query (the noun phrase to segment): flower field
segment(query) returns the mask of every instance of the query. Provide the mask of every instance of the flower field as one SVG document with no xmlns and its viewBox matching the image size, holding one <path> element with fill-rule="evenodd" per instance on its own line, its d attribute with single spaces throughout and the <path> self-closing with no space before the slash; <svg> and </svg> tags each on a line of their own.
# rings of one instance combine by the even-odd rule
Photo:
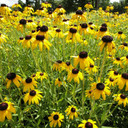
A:
<svg viewBox="0 0 128 128">
<path fill-rule="evenodd" d="M 91 128 L 128 128 L 128 97 L 128 35 L 128 6 L 125 7 L 127 13 L 119 14 L 118 12 L 112 13 L 113 7 L 108 5 L 105 11 L 101 7 L 95 11 L 90 3 L 85 5 L 83 9 L 79 6 L 77 11 L 66 15 L 66 10 L 60 5 L 52 12 L 48 10 L 52 5 L 46 2 L 41 4 L 41 8 L 35 11 L 30 5 L 26 6 L 23 12 L 18 11 L 19 8 L 23 8 L 18 4 L 15 4 L 11 7 L 6 6 L 5 4 L 1 4 L 0 11 L 0 128 L 35 128 L 33 127 L 42 128 Z"/>
</svg>

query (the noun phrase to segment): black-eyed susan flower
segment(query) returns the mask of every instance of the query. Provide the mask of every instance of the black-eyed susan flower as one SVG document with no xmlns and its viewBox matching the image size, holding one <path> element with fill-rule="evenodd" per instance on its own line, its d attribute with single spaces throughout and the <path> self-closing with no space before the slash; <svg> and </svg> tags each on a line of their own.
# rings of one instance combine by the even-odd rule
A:
<svg viewBox="0 0 128 128">
<path fill-rule="evenodd" d="M 26 28 L 31 29 L 35 29 L 37 26 L 35 22 L 32 21 L 34 20 L 28 20 L 27 19 Z"/>
<path fill-rule="evenodd" d="M 33 14 L 34 10 L 31 5 L 29 5 L 25 7 L 23 12 L 25 16 L 31 16 L 29 15 Z"/>
<path fill-rule="evenodd" d="M 82 21 L 86 21 L 86 19 L 84 15 L 83 16 L 83 11 L 82 10 L 78 10 L 77 9 L 76 14 L 75 13 L 72 17 L 73 20 Z"/>
<path fill-rule="evenodd" d="M 49 50 L 51 45 L 53 45 L 47 40 L 46 40 L 44 35 L 37 35 L 35 39 L 33 40 L 32 45 L 32 49 L 35 49 L 37 46 L 38 44 L 39 46 L 40 51 L 44 50 L 43 49 L 43 47 Z"/>
<path fill-rule="evenodd" d="M 30 48 L 31 44 L 33 41 L 34 40 L 31 35 L 27 35 L 26 37 L 25 35 L 25 38 L 22 42 L 23 47 L 26 48 L 24 47 L 29 48 Z"/>
<path fill-rule="evenodd" d="M 122 50 L 123 50 L 123 49 L 127 51 L 128 53 L 128 43 L 124 43 L 126 42 L 123 43 L 117 48 Z"/>
<path fill-rule="evenodd" d="M 92 119 L 87 119 L 89 120 L 83 120 L 81 124 L 78 125 L 78 128 L 98 128 L 96 125 L 96 121 L 90 120 Z"/>
<path fill-rule="evenodd" d="M 60 60 L 56 61 L 53 65 L 53 70 L 56 70 L 61 71 L 65 69 L 65 63 Z"/>
<path fill-rule="evenodd" d="M 58 124 L 58 127 L 61 127 L 61 122 L 63 122 L 64 117 L 61 113 L 57 112 L 53 112 L 51 115 L 51 116 L 48 117 L 48 118 L 50 122 L 50 127 L 56 127 Z"/>
<path fill-rule="evenodd" d="M 120 76 L 113 82 L 116 83 L 119 87 L 119 89 L 123 89 L 126 84 L 125 91 L 128 91 L 128 73 L 122 73 L 122 75 L 118 75 Z"/>
<path fill-rule="evenodd" d="M 41 3 L 41 7 L 48 8 L 53 6 L 49 3 L 47 2 L 46 2 L 45 3 Z"/>
<path fill-rule="evenodd" d="M 25 19 L 21 19 L 19 22 L 18 27 L 17 25 L 17 30 L 22 32 L 23 34 L 24 27 L 25 29 L 26 21 Z"/>
<path fill-rule="evenodd" d="M 82 42 L 80 35 L 77 31 L 78 30 L 74 28 L 70 28 L 69 32 L 67 33 L 69 34 L 65 33 L 67 34 L 66 41 L 72 40 L 72 43 L 81 42 Z"/>
<path fill-rule="evenodd" d="M 87 3 L 84 7 L 87 9 L 89 9 L 93 8 L 92 4 L 91 3 Z"/>
<path fill-rule="evenodd" d="M 13 3 L 12 8 L 22 8 L 20 4 L 14 4 Z"/>
<path fill-rule="evenodd" d="M 70 62 L 66 62 L 65 65 L 65 69 L 66 71 L 70 71 L 74 68 L 73 67 Z"/>
<path fill-rule="evenodd" d="M 88 32 L 88 28 L 87 30 L 88 26 L 86 23 L 82 23 L 82 25 L 81 23 L 79 28 L 80 34 L 84 33 L 85 36 Z"/>
<path fill-rule="evenodd" d="M 86 90 L 85 92 L 85 96 L 89 98 L 93 97 L 92 96 L 92 90 Z"/>
<path fill-rule="evenodd" d="M 121 94 L 114 94 L 114 100 L 117 101 L 118 101 L 118 105 L 123 104 L 124 104 L 124 108 L 128 102 L 128 100 L 126 96 L 127 95 Z"/>
<path fill-rule="evenodd" d="M 100 46 L 100 51 L 102 51 L 104 47 L 107 47 L 107 51 L 110 52 L 114 49 L 112 48 L 116 46 L 115 45 L 113 41 L 113 38 L 112 37 L 107 35 L 108 36 L 104 36 L 103 35 L 102 40 L 98 45 Z"/>
<path fill-rule="evenodd" d="M 81 52 L 80 52 L 79 56 L 74 57 L 74 64 L 75 68 L 78 64 L 80 64 L 80 68 L 83 69 L 86 67 L 87 67 L 91 64 L 94 64 L 93 60 L 89 57 L 87 52 L 83 51 Z"/>
<path fill-rule="evenodd" d="M 34 79 L 34 78 L 29 77 L 25 80 L 23 80 L 23 86 L 24 84 L 23 91 L 23 92 L 30 91 L 28 90 L 33 90 L 35 85 L 36 87 L 37 85 L 37 83 Z"/>
<path fill-rule="evenodd" d="M 40 101 L 43 96 L 40 94 L 43 93 L 38 90 L 32 90 L 30 91 L 29 92 L 25 94 L 24 99 L 24 101 L 26 104 L 28 100 L 29 106 L 32 102 L 32 104 L 37 103 L 35 104 L 39 104 L 39 99 Z"/>
<path fill-rule="evenodd" d="M 18 88 L 20 85 L 20 81 L 23 79 L 18 75 L 17 75 L 14 73 L 8 73 L 6 77 L 6 81 L 7 83 L 6 87 L 9 88 L 12 81 Z"/>
<path fill-rule="evenodd" d="M 118 65 L 121 66 L 122 69 L 124 67 L 122 63 L 122 60 L 118 57 L 114 59 L 113 64 L 116 64 L 118 67 Z"/>
<path fill-rule="evenodd" d="M 119 77 L 119 73 L 116 71 L 111 71 L 108 73 L 109 77 L 110 78 L 115 79 Z"/>
<path fill-rule="evenodd" d="M 43 72 L 37 72 L 36 75 L 37 79 L 40 79 L 42 82 L 43 79 L 47 79 L 48 76 L 47 73 Z"/>
<path fill-rule="evenodd" d="M 126 65 L 127 63 L 128 65 L 128 55 L 124 57 L 121 57 L 122 62 Z"/>
<path fill-rule="evenodd" d="M 120 39 L 125 39 L 126 38 L 125 33 L 124 35 L 122 31 L 119 31 L 117 37 L 118 39 L 122 38 Z"/>
<path fill-rule="evenodd" d="M 7 101 L 0 103 L 0 122 L 4 122 L 6 116 L 9 121 L 10 119 L 11 121 L 12 117 L 11 113 L 16 113 L 16 112 L 15 108 L 14 108 L 12 103 Z"/>
<path fill-rule="evenodd" d="M 65 111 L 67 116 L 69 116 L 69 119 L 73 120 L 74 116 L 76 119 L 78 116 L 78 111 L 77 113 L 78 109 L 75 107 L 77 106 L 70 105 L 72 106 L 68 106 L 68 107 Z"/>
<path fill-rule="evenodd" d="M 64 36 L 64 35 L 60 29 L 56 29 L 53 33 L 54 33 L 54 37 L 61 38 L 65 37 Z"/>
<path fill-rule="evenodd" d="M 110 95 L 110 93 L 109 86 L 108 88 L 105 84 L 101 83 L 95 83 L 91 84 L 93 85 L 91 88 L 93 97 L 96 99 L 96 100 L 100 98 L 102 94 L 102 97 L 105 101 L 106 99 L 106 94 L 109 95 Z"/>
<path fill-rule="evenodd" d="M 24 40 L 23 39 L 25 38 L 21 37 L 18 39 L 18 43 L 22 43 Z"/>
<path fill-rule="evenodd" d="M 100 36 L 101 38 L 106 35 L 110 35 L 109 34 L 107 31 L 107 27 L 103 26 L 102 25 L 97 33 L 97 38 L 98 40 Z"/>
<path fill-rule="evenodd" d="M 57 78 L 55 81 L 55 87 L 57 84 L 59 88 L 62 84 L 62 80 L 61 82 L 60 78 Z"/>
<path fill-rule="evenodd" d="M 108 78 L 107 80 L 106 78 L 105 84 L 108 86 L 114 86 L 115 84 L 114 83 L 114 79 L 112 78 Z"/>
<path fill-rule="evenodd" d="M 98 68 L 97 70 L 98 67 L 90 63 L 90 65 L 85 69 L 89 74 L 98 72 Z"/>
<path fill-rule="evenodd" d="M 56 13 L 63 13 L 63 14 L 67 11 L 61 6 L 63 5 L 58 5 L 58 7 L 53 11 Z"/>
<path fill-rule="evenodd" d="M 0 44 L 6 42 L 7 42 L 8 37 L 5 35 L 1 33 L 0 34 Z"/>
<path fill-rule="evenodd" d="M 69 70 L 67 79 L 70 83 L 72 80 L 72 79 L 79 84 L 79 79 L 83 80 L 83 75 L 82 74 L 78 69 L 74 68 L 74 69 L 71 70 L 73 71 L 70 71 Z"/>
</svg>

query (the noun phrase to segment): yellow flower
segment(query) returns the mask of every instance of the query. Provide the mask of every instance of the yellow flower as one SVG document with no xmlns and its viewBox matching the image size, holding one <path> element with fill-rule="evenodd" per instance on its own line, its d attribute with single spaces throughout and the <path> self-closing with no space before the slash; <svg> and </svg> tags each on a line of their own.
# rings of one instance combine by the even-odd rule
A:
<svg viewBox="0 0 128 128">
<path fill-rule="evenodd" d="M 43 93 L 37 90 L 32 90 L 30 91 L 28 92 L 30 93 L 25 94 L 24 99 L 25 104 L 28 100 L 30 106 L 31 102 L 32 104 L 37 103 L 35 104 L 39 104 L 39 99 L 40 101 L 43 96 L 39 94 Z"/>
<path fill-rule="evenodd" d="M 126 84 L 125 91 L 128 91 L 128 73 L 123 73 L 122 75 L 118 75 L 120 76 L 113 82 L 116 83 L 119 87 L 119 89 L 123 89 L 125 84 Z"/>
<path fill-rule="evenodd" d="M 32 21 L 34 20 L 28 20 L 27 19 L 26 28 L 31 29 L 35 29 L 37 26 L 35 22 Z"/>
<path fill-rule="evenodd" d="M 85 36 L 88 32 L 88 28 L 87 30 L 88 26 L 86 23 L 82 23 L 82 25 L 81 23 L 79 28 L 80 34 L 84 33 Z"/>
<path fill-rule="evenodd" d="M 41 3 L 41 7 L 48 8 L 53 6 L 49 3 L 47 2 L 46 2 L 45 3 Z"/>
<path fill-rule="evenodd" d="M 43 79 L 47 79 L 48 75 L 46 73 L 40 72 L 38 72 L 36 73 L 37 77 L 36 75 L 37 79 L 41 79 L 42 82 Z"/>
<path fill-rule="evenodd" d="M 74 60 L 74 64 L 75 68 L 80 62 L 80 68 L 83 69 L 86 67 L 87 67 L 91 64 L 94 64 L 93 60 L 89 57 L 87 52 L 83 51 L 81 52 L 80 52 L 79 56 L 75 57 Z"/>
<path fill-rule="evenodd" d="M 0 103 L 0 122 L 4 122 L 6 116 L 9 121 L 10 119 L 11 121 L 12 117 L 11 113 L 16 113 L 15 108 L 14 108 L 12 103 L 10 102 L 5 101 L 5 102 Z"/>
<path fill-rule="evenodd" d="M 16 73 L 8 73 L 6 77 L 7 77 L 6 80 L 7 84 L 6 87 L 9 88 L 12 81 L 18 88 L 20 86 L 20 82 L 18 82 L 22 80 L 20 76 L 15 74 Z"/>
<path fill-rule="evenodd" d="M 122 65 L 122 62 L 120 58 L 119 57 L 115 58 L 115 60 L 113 62 L 113 64 L 120 65 L 122 69 L 123 68 L 125 67 Z"/>
<path fill-rule="evenodd" d="M 114 94 L 115 98 L 113 99 L 116 101 L 118 101 L 118 105 L 123 104 L 124 104 L 124 108 L 128 102 L 128 100 L 126 96 L 127 95 L 121 94 Z"/>
<path fill-rule="evenodd" d="M 47 41 L 43 35 L 37 35 L 35 39 L 33 40 L 32 45 L 32 49 L 34 49 L 38 46 L 36 45 L 39 45 L 40 52 L 41 51 L 43 50 L 43 46 L 44 47 L 49 50 L 51 45 L 52 45 L 48 40 Z"/>
<path fill-rule="evenodd" d="M 57 70 L 60 71 L 65 69 L 65 63 L 60 60 L 56 61 L 53 65 L 53 70 Z"/>
<path fill-rule="evenodd" d="M 114 49 L 112 48 L 116 46 L 115 45 L 113 41 L 113 38 L 112 37 L 107 35 L 108 36 L 104 36 L 103 35 L 102 40 L 98 45 L 100 46 L 100 51 L 102 51 L 104 47 L 107 47 L 107 51 L 110 52 Z"/>
<path fill-rule="evenodd" d="M 65 13 L 67 11 L 60 5 L 53 11 L 56 13 Z"/>
<path fill-rule="evenodd" d="M 23 43 L 24 40 L 23 39 L 25 38 L 21 37 L 20 37 L 18 41 L 18 43 Z"/>
<path fill-rule="evenodd" d="M 92 3 L 87 3 L 84 7 L 88 9 L 90 9 L 94 7 L 90 4 Z"/>
<path fill-rule="evenodd" d="M 67 117 L 69 114 L 69 119 L 73 120 L 74 116 L 76 119 L 78 116 L 78 111 L 77 113 L 78 108 L 77 110 L 76 106 L 75 106 L 71 105 L 73 106 L 68 106 L 68 108 L 64 111 L 67 113 Z"/>
<path fill-rule="evenodd" d="M 17 30 L 22 32 L 23 33 L 24 28 L 25 30 L 26 20 L 25 19 L 21 19 L 19 22 L 19 24 L 17 26 Z"/>
<path fill-rule="evenodd" d="M 122 62 L 126 65 L 127 63 L 128 65 L 128 55 L 125 57 L 121 57 Z"/>
<path fill-rule="evenodd" d="M 81 37 L 79 33 L 77 33 L 77 29 L 73 28 L 70 28 L 69 32 L 67 33 L 66 31 L 65 35 L 67 35 L 66 39 L 67 43 L 69 40 L 72 40 L 72 43 L 80 42 L 78 43 L 82 42 Z"/>
<path fill-rule="evenodd" d="M 37 82 L 33 79 L 35 78 L 32 78 L 28 77 L 27 79 L 23 81 L 23 86 L 24 84 L 23 91 L 23 92 L 30 91 L 28 90 L 33 90 L 35 85 L 36 86 L 37 86 Z"/>
<path fill-rule="evenodd" d="M 64 35 L 60 29 L 56 29 L 54 33 L 53 31 L 54 35 L 54 37 L 61 38 L 65 37 L 64 36 Z"/>
<path fill-rule="evenodd" d="M 90 119 L 87 120 L 83 120 L 81 124 L 78 125 L 78 128 L 99 128 L 94 124 L 97 122 Z"/>
<path fill-rule="evenodd" d="M 121 30 L 120 32 L 119 30 L 117 37 L 118 39 L 122 38 L 120 39 L 125 39 L 126 37 Z"/>
<path fill-rule="evenodd" d="M 92 65 L 94 64 L 90 64 L 85 70 L 89 73 L 92 74 L 90 73 L 94 73 L 98 72 L 97 68 L 99 67 Z"/>
<path fill-rule="evenodd" d="M 57 112 L 53 112 L 51 115 L 51 116 L 48 117 L 48 118 L 50 122 L 50 127 L 56 127 L 57 123 L 60 128 L 61 126 L 61 122 L 63 122 L 64 117 L 61 113 Z"/>
<path fill-rule="evenodd" d="M 92 90 L 86 90 L 85 93 L 86 97 L 91 98 L 92 96 Z"/>
<path fill-rule="evenodd" d="M 72 70 L 73 68 L 73 66 L 69 63 L 71 62 L 66 62 L 65 65 L 65 70 L 68 72 Z"/>
<path fill-rule="evenodd" d="M 123 50 L 123 49 L 127 51 L 128 53 L 128 43 L 124 43 L 126 42 L 123 43 L 117 48 L 122 50 Z"/>
<path fill-rule="evenodd" d="M 110 87 L 110 86 L 114 86 L 115 84 L 114 83 L 114 79 L 110 78 L 108 79 L 106 79 L 105 84 Z"/>
<path fill-rule="evenodd" d="M 79 79 L 83 80 L 83 76 L 81 72 L 77 69 L 73 68 L 75 69 L 72 69 L 72 71 L 69 71 L 68 74 L 67 81 L 68 79 L 70 83 L 72 80 L 72 79 L 79 84 Z"/>
<path fill-rule="evenodd" d="M 119 73 L 116 71 L 111 71 L 108 73 L 109 77 L 110 78 L 115 79 L 119 77 Z"/>
<path fill-rule="evenodd" d="M 9 38 L 3 34 L 0 33 L 0 44 L 6 42 L 7 42 L 7 40 L 5 40 Z"/>
<path fill-rule="evenodd" d="M 12 8 L 21 8 L 22 9 L 21 5 L 19 4 L 14 4 L 13 3 Z"/>
<path fill-rule="evenodd" d="M 57 84 L 59 88 L 62 84 L 61 80 L 59 79 L 61 78 L 57 78 L 55 81 L 55 87 Z"/>
<path fill-rule="evenodd" d="M 106 94 L 109 95 L 110 95 L 109 86 L 108 88 L 105 84 L 101 83 L 95 83 L 91 84 L 93 85 L 91 88 L 93 97 L 97 100 L 98 99 L 99 99 L 102 94 L 102 97 L 105 101 L 106 99 Z"/>
</svg>

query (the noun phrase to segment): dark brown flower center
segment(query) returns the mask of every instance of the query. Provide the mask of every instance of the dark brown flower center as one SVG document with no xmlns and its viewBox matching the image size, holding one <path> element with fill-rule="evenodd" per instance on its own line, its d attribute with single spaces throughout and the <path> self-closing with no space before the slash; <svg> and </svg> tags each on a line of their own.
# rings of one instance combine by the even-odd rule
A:
<svg viewBox="0 0 128 128">
<path fill-rule="evenodd" d="M 106 43 L 114 41 L 112 40 L 114 39 L 110 36 L 103 36 L 102 39 L 102 41 Z"/>
<path fill-rule="evenodd" d="M 71 29 L 69 30 L 72 34 L 77 32 L 77 29 L 73 28 L 69 28 Z"/>
<path fill-rule="evenodd" d="M 111 78 L 109 80 L 112 82 L 115 80 Z"/>
<path fill-rule="evenodd" d="M 0 18 L 3 18 L 1 15 Z"/>
<path fill-rule="evenodd" d="M 90 22 L 87 24 L 91 25 L 94 23 Z"/>
<path fill-rule="evenodd" d="M 21 37 L 18 39 L 22 40 L 25 38 Z"/>
<path fill-rule="evenodd" d="M 118 57 L 117 56 L 116 60 L 120 61 L 120 58 Z"/>
<path fill-rule="evenodd" d="M 66 62 L 66 65 L 69 66 L 70 64 L 70 62 Z"/>
<path fill-rule="evenodd" d="M 28 20 L 28 22 L 34 22 L 32 20 Z"/>
<path fill-rule="evenodd" d="M 128 73 L 123 73 L 122 76 L 124 79 L 128 79 Z"/>
<path fill-rule="evenodd" d="M 83 11 L 81 10 L 77 10 L 76 13 L 78 15 L 82 15 L 83 13 Z"/>
<path fill-rule="evenodd" d="M 122 94 L 119 96 L 123 99 L 125 99 L 127 97 L 123 94 Z"/>
<path fill-rule="evenodd" d="M 25 25 L 26 24 L 26 20 L 25 19 L 21 19 L 19 22 L 20 24 Z"/>
<path fill-rule="evenodd" d="M 31 83 L 32 82 L 32 78 L 28 77 L 25 81 L 27 82 L 25 83 Z"/>
<path fill-rule="evenodd" d="M 37 31 L 39 31 L 41 27 L 39 26 L 37 26 Z"/>
<path fill-rule="evenodd" d="M 39 10 L 43 10 L 43 6 L 42 8 L 39 8 Z"/>
<path fill-rule="evenodd" d="M 37 74 L 33 74 L 32 77 L 35 77 L 36 75 Z"/>
<path fill-rule="evenodd" d="M 57 63 L 61 64 L 62 62 L 63 61 L 60 60 L 56 61 Z"/>
<path fill-rule="evenodd" d="M 32 30 L 32 33 L 35 33 L 35 30 Z"/>
<path fill-rule="evenodd" d="M 77 69 L 72 69 L 72 73 L 74 74 L 78 74 L 79 70 Z"/>
<path fill-rule="evenodd" d="M 35 90 L 31 90 L 29 94 L 32 96 L 35 96 L 36 95 L 36 91 Z"/>
<path fill-rule="evenodd" d="M 37 35 L 36 38 L 36 40 L 43 41 L 45 37 L 42 35 Z"/>
<path fill-rule="evenodd" d="M 114 75 L 118 75 L 118 72 L 116 71 L 114 71 Z"/>
<path fill-rule="evenodd" d="M 57 9 L 58 8 L 62 8 L 62 5 L 58 5 Z"/>
<path fill-rule="evenodd" d="M 95 28 L 91 27 L 89 28 L 92 30 Z"/>
<path fill-rule="evenodd" d="M 90 95 L 92 92 L 92 90 L 90 90 L 89 93 Z"/>
<path fill-rule="evenodd" d="M 79 25 L 83 28 L 87 28 L 89 26 L 85 23 Z"/>
<path fill-rule="evenodd" d="M 128 44 L 124 42 L 125 43 L 121 43 L 123 44 L 121 45 L 128 46 Z"/>
<path fill-rule="evenodd" d="M 67 20 L 68 19 L 63 19 L 63 22 L 66 22 Z"/>
<path fill-rule="evenodd" d="M 52 14 L 52 11 L 49 11 L 49 14 Z"/>
<path fill-rule="evenodd" d="M 88 121 L 85 125 L 85 128 L 93 128 L 93 124 L 89 122 Z"/>
<path fill-rule="evenodd" d="M 91 64 L 90 63 L 90 67 L 93 68 L 95 66 Z"/>
<path fill-rule="evenodd" d="M 100 90 L 104 90 L 105 86 L 103 83 L 98 83 L 96 86 L 97 89 Z"/>
<path fill-rule="evenodd" d="M 4 4 L 1 4 L 1 7 L 6 7 L 8 5 Z"/>
<path fill-rule="evenodd" d="M 59 81 L 61 81 L 59 77 L 58 80 Z"/>
<path fill-rule="evenodd" d="M 53 118 L 54 120 L 58 120 L 59 118 L 59 116 L 58 115 L 54 115 Z"/>
<path fill-rule="evenodd" d="M 27 35 L 25 38 L 25 40 L 29 40 L 33 37 L 31 35 Z"/>
<path fill-rule="evenodd" d="M 107 25 L 108 24 L 104 23 L 100 26 L 105 27 L 107 28 Z"/>
<path fill-rule="evenodd" d="M 61 30 L 60 29 L 56 29 L 56 32 L 61 32 Z"/>
<path fill-rule="evenodd" d="M 82 58 L 87 58 L 88 57 L 88 53 L 84 51 L 82 51 L 81 53 L 80 51 L 79 57 Z"/>
<path fill-rule="evenodd" d="M 127 54 L 126 59 L 128 59 L 128 55 Z"/>
<path fill-rule="evenodd" d="M 119 30 L 118 34 L 122 34 L 124 32 L 120 31 Z"/>
<path fill-rule="evenodd" d="M 14 73 L 10 73 L 8 74 L 7 75 L 7 79 L 12 80 L 16 78 L 16 74 Z"/>
<path fill-rule="evenodd" d="M 0 111 L 3 111 L 7 109 L 8 108 L 8 104 L 6 103 L 1 103 L 0 106 Z M 1 114 L 1 116 L 2 116 L 2 115 Z"/>
<path fill-rule="evenodd" d="M 102 32 L 106 32 L 107 31 L 107 27 L 101 26 L 100 31 Z"/>
<path fill-rule="evenodd" d="M 45 73 L 40 73 L 40 76 L 43 76 L 44 74 Z"/>
<path fill-rule="evenodd" d="M 41 33 L 42 32 L 47 32 L 48 31 L 48 27 L 44 25 L 40 28 Z"/>
<path fill-rule="evenodd" d="M 74 112 L 72 113 L 76 112 L 76 109 L 72 107 L 71 110 L 71 112 Z"/>
</svg>

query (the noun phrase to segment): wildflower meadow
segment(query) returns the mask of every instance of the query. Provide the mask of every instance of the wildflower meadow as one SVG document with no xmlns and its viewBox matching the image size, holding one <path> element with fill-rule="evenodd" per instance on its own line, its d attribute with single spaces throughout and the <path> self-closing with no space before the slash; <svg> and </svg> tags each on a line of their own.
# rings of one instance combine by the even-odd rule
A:
<svg viewBox="0 0 128 128">
<path fill-rule="evenodd" d="M 70 128 L 128 128 L 128 56 L 128 6 L 125 6 L 125 13 L 119 14 L 118 12 L 112 13 L 114 6 L 108 6 L 104 11 L 101 6 L 98 10 L 93 9 L 93 6 L 89 3 L 84 6 L 84 8 L 80 7 L 74 12 L 70 13 L 66 13 L 66 10 L 59 4 L 54 11 L 48 11 L 52 6 L 50 3 L 46 2 L 41 4 L 41 8 L 34 10 L 30 4 L 24 8 L 22 13 L 19 9 L 22 8 L 20 4 L 15 4 L 11 7 L 9 7 L 3 3 L 0 7 L 0 128 Z"/>
</svg>

